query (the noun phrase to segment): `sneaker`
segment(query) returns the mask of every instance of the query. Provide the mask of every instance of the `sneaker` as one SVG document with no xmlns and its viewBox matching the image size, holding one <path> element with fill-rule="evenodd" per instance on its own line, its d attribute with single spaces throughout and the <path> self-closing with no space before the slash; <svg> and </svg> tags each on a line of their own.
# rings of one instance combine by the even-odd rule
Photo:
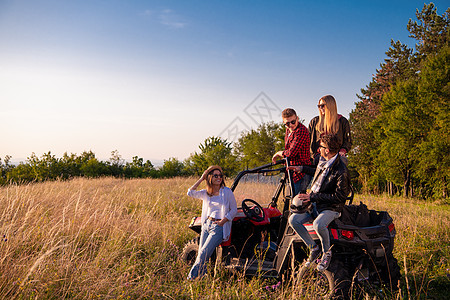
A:
<svg viewBox="0 0 450 300">
<path fill-rule="evenodd" d="M 317 266 L 317 270 L 321 272 L 325 271 L 328 267 L 329 267 L 332 256 L 331 250 L 328 250 L 328 251 L 324 253 L 320 262 Z"/>
<path fill-rule="evenodd" d="M 306 262 L 305 265 L 305 267 L 308 267 L 318 259 L 321 253 L 321 249 L 317 244 L 311 251 L 309 257 Z"/>
</svg>

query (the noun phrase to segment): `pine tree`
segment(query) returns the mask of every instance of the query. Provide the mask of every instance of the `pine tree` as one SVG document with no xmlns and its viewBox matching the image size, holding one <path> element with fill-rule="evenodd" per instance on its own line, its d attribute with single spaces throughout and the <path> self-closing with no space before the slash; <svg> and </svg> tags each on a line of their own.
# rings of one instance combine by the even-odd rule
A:
<svg viewBox="0 0 450 300">
<path fill-rule="evenodd" d="M 391 41 L 391 46 L 386 53 L 387 57 L 365 89 L 361 89 L 361 94 L 354 110 L 350 113 L 350 120 L 354 145 L 350 158 L 351 165 L 359 172 L 359 179 L 366 189 L 376 190 L 379 185 L 391 181 L 402 186 L 405 196 L 413 189 L 412 184 L 426 193 L 430 190 L 444 195 L 448 193 L 448 178 L 439 177 L 438 166 L 436 152 L 444 145 L 448 145 L 448 127 L 439 124 L 448 123 L 448 60 L 442 52 L 449 44 L 449 19 L 450 7 L 441 17 L 433 4 L 425 4 L 421 11 L 416 11 L 417 21 L 409 21 L 407 27 L 411 37 L 417 39 L 416 52 L 399 42 Z M 431 180 L 426 179 L 426 175 L 434 174 L 433 180 L 439 187 L 434 186 Z M 434 159 L 432 163 L 426 163 L 426 155 Z M 429 56 L 434 61 L 432 69 L 429 65 Z M 447 108 L 443 111 L 435 108 L 439 106 Z"/>
</svg>

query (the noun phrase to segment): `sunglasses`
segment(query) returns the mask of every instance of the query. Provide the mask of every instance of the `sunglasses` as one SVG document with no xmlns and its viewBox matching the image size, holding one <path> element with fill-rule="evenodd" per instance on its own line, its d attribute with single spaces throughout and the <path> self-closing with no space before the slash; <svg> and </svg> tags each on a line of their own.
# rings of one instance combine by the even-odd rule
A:
<svg viewBox="0 0 450 300">
<path fill-rule="evenodd" d="M 317 107 L 321 109 L 325 107 L 325 104 L 321 104 L 317 105 Z"/>
<path fill-rule="evenodd" d="M 297 121 L 298 120 L 292 120 L 294 121 L 290 121 L 283 124 L 286 126 L 286 127 L 290 125 L 295 125 Z"/>
<path fill-rule="evenodd" d="M 212 176 L 215 178 L 223 178 L 223 175 L 222 174 L 218 175 L 219 174 L 213 174 Z"/>
</svg>

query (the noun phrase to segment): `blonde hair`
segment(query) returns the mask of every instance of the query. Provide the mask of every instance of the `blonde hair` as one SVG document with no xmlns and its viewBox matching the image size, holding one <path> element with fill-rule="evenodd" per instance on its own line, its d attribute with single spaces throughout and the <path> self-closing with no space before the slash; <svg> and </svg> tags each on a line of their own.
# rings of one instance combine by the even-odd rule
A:
<svg viewBox="0 0 450 300">
<path fill-rule="evenodd" d="M 208 173 L 206 180 L 206 184 L 207 186 L 206 190 L 208 195 L 211 196 L 213 195 L 213 190 L 212 181 L 211 183 L 213 172 L 216 170 L 220 171 L 221 175 L 224 176 L 224 175 L 223 171 L 221 167 L 217 165 L 212 165 L 207 169 Z M 220 187 L 226 186 L 224 177 L 222 177 L 222 179 Z"/>
<path fill-rule="evenodd" d="M 319 120 L 316 126 L 317 131 L 321 134 L 335 134 L 338 132 L 339 126 L 336 101 L 334 97 L 330 95 L 326 95 L 319 99 L 319 104 L 321 99 L 325 104 L 325 113 L 323 116 L 319 113 Z"/>
</svg>

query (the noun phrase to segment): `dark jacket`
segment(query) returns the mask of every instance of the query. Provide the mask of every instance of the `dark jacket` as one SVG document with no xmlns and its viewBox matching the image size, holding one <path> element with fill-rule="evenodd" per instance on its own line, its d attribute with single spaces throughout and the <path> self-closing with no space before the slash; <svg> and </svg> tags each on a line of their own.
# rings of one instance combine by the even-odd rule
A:
<svg viewBox="0 0 450 300">
<path fill-rule="evenodd" d="M 316 207 L 319 213 L 324 210 L 331 210 L 341 212 L 345 204 L 346 199 L 350 192 L 350 176 L 347 167 L 338 154 L 323 182 L 318 193 L 311 192 L 310 196 L 311 202 L 316 202 Z M 303 166 L 303 172 L 314 176 L 315 170 L 316 169 Z M 314 184 L 315 177 L 312 182 Z"/>
<path fill-rule="evenodd" d="M 338 131 L 336 135 L 341 146 L 341 150 L 343 150 L 347 153 L 351 148 L 352 144 L 352 140 L 351 138 L 349 121 L 344 117 L 338 114 L 338 118 L 339 126 Z M 314 157 L 319 155 L 318 150 L 320 143 L 320 135 L 316 128 L 316 126 L 319 120 L 319 116 L 315 116 L 310 122 L 308 128 L 310 135 L 310 151 L 311 157 L 314 161 Z"/>
</svg>

